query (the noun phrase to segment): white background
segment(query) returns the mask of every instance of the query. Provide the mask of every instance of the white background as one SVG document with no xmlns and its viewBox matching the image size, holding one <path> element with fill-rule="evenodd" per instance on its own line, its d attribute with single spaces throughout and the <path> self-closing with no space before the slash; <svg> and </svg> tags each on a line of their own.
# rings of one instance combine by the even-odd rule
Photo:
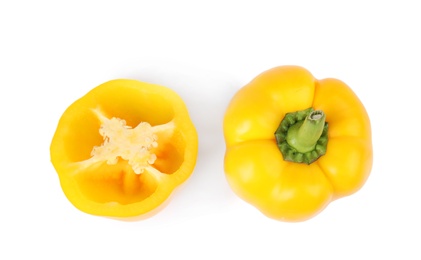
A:
<svg viewBox="0 0 421 260">
<path fill-rule="evenodd" d="M 1 119 L 0 239 L 0 259 L 303 259 L 421 259 L 420 243 L 421 226 L 420 129 L 421 43 L 421 9 L 416 1 L 174 1 L 8 1 L 0 0 L 0 111 Z M 222 120 L 226 106 L 234 93 L 259 73 L 275 66 L 289 64 L 300 65 L 311 71 L 316 78 L 335 77 L 349 84 L 365 105 L 371 118 L 375 157 L 371 175 L 366 184 L 358 193 L 331 203 L 321 214 L 306 222 L 291 224 L 268 219 L 252 206 L 239 199 L 230 189 L 225 180 L 223 169 L 224 143 L 222 132 Z M 186 103 L 199 133 L 200 145 L 197 167 L 189 180 L 177 190 L 163 209 L 154 216 L 140 221 L 126 222 L 89 215 L 79 211 L 70 204 L 62 192 L 57 175 L 50 162 L 49 146 L 60 116 L 71 103 L 99 84 L 114 78 L 131 78 L 167 86 L 179 93 Z"/>
</svg>

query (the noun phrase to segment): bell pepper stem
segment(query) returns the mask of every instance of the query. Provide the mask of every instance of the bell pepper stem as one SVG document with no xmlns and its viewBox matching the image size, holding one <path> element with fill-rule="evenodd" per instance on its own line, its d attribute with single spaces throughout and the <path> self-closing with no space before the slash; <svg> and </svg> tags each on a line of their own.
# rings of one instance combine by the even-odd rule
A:
<svg viewBox="0 0 421 260">
<path fill-rule="evenodd" d="M 311 164 L 326 153 L 328 140 L 328 124 L 326 121 L 326 117 L 323 111 L 317 110 L 316 111 L 311 107 L 304 110 L 288 113 L 285 116 L 278 127 L 275 133 L 276 142 L 279 149 L 283 156 L 284 160 L 297 163 Z"/>
<path fill-rule="evenodd" d="M 286 140 L 290 146 L 291 146 L 301 153 L 305 153 L 314 150 L 318 140 L 322 134 L 325 122 L 326 115 L 320 110 L 315 110 L 310 113 L 303 121 L 294 125 L 289 128 L 287 133 Z"/>
</svg>

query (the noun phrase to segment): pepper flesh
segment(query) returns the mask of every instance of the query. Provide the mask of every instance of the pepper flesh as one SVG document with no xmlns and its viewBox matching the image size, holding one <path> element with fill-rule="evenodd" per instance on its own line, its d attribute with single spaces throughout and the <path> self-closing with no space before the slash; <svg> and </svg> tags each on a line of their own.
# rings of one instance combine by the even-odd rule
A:
<svg viewBox="0 0 421 260">
<path fill-rule="evenodd" d="M 270 218 L 286 221 L 301 221 L 311 218 L 320 212 L 333 200 L 352 194 L 361 188 L 368 177 L 371 170 L 373 158 L 370 121 L 364 106 L 352 90 L 340 80 L 330 79 L 317 80 L 304 68 L 296 66 L 280 66 L 262 73 L 237 92 L 228 106 L 224 119 L 224 134 L 226 143 L 225 168 L 227 181 L 237 195 L 257 208 Z M 327 152 L 315 161 L 309 164 L 286 161 L 278 148 L 274 134 L 280 123 L 287 113 L 304 110 L 310 108 L 322 111 L 326 116 L 325 120 L 329 124 L 328 135 Z"/>
<path fill-rule="evenodd" d="M 93 215 L 116 217 L 132 217 L 146 214 L 157 208 L 169 197 L 173 190 L 187 179 L 194 170 L 198 149 L 198 138 L 196 130 L 188 114 L 187 108 L 181 98 L 173 91 L 162 86 L 126 79 L 120 79 L 107 82 L 95 88 L 67 108 L 60 119 L 50 147 L 51 160 L 58 174 L 63 191 L 71 203 L 80 210 Z"/>
</svg>

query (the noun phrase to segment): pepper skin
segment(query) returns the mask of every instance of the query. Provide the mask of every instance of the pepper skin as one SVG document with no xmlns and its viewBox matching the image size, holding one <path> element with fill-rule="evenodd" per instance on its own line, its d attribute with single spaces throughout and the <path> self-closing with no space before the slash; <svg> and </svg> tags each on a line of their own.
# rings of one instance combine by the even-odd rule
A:
<svg viewBox="0 0 421 260">
<path fill-rule="evenodd" d="M 320 212 L 333 200 L 352 194 L 361 188 L 370 174 L 373 158 L 370 121 L 365 108 L 353 91 L 344 82 L 332 78 L 317 80 L 306 69 L 296 66 L 279 66 L 264 72 L 238 91 L 232 99 L 226 111 L 223 128 L 226 144 L 226 151 L 224 164 L 227 181 L 238 196 L 256 207 L 268 217 L 278 220 L 294 222 L 307 220 Z M 306 130 L 290 133 L 293 125 L 299 123 L 296 118 L 284 126 L 279 122 L 295 111 L 313 111 L 309 116 L 327 122 L 316 129 L 317 135 L 323 132 L 327 134 L 324 139 L 320 138 L 318 142 L 302 140 L 300 136 L 306 137 Z M 304 123 L 303 115 L 299 124 L 311 128 L 311 124 Z M 285 135 L 278 140 L 278 131 L 283 129 Z M 286 150 L 284 155 L 280 150 Z"/>
<path fill-rule="evenodd" d="M 95 88 L 69 106 L 60 119 L 50 147 L 51 161 L 58 174 L 63 191 L 71 203 L 82 211 L 94 215 L 114 217 L 130 217 L 142 215 L 155 209 L 167 199 L 175 188 L 188 179 L 194 169 L 198 151 L 198 136 L 183 100 L 173 91 L 165 87 L 126 79 L 120 79 L 107 82 Z"/>
</svg>

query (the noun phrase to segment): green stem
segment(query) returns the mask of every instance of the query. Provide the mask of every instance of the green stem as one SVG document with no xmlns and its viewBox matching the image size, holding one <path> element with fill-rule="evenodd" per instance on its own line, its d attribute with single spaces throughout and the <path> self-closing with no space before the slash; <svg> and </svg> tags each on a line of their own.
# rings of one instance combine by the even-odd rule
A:
<svg viewBox="0 0 421 260">
<path fill-rule="evenodd" d="M 284 160 L 293 162 L 310 164 L 315 161 L 326 153 L 328 140 L 328 123 L 324 121 L 326 117 L 322 110 L 315 111 L 312 107 L 304 110 L 290 113 L 287 113 L 277 129 L 275 135 L 277 145 L 283 156 Z"/>
<path fill-rule="evenodd" d="M 322 134 L 325 122 L 326 117 L 322 110 L 317 110 L 312 112 L 301 122 L 297 123 L 289 128 L 287 134 L 286 139 L 287 143 L 301 153 L 305 153 L 314 150 L 317 143 Z"/>
</svg>

